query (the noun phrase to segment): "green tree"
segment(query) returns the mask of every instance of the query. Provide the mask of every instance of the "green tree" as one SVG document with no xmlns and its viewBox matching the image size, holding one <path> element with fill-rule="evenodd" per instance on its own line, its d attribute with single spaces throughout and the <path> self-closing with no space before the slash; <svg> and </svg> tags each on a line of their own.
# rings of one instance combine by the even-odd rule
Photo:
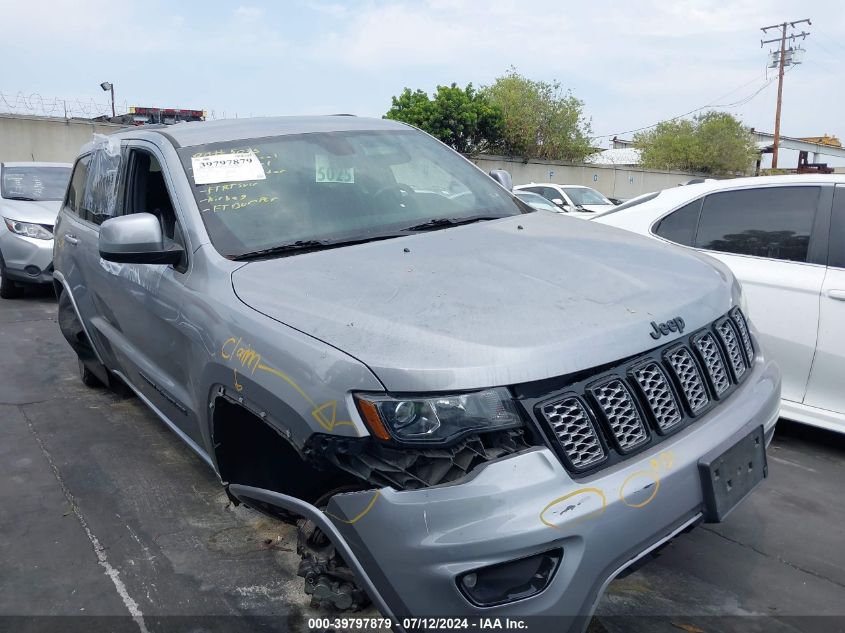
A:
<svg viewBox="0 0 845 633">
<path fill-rule="evenodd" d="M 749 129 L 742 124 L 740 120 L 728 113 L 711 111 L 692 118 L 661 122 L 651 130 L 634 135 L 635 146 L 641 150 L 643 167 L 657 169 L 674 169 L 718 175 L 729 175 L 747 172 L 754 161 L 758 152 Z"/>
<path fill-rule="evenodd" d="M 590 145 L 590 123 L 583 113 L 583 102 L 574 97 L 571 92 L 563 90 L 559 81 L 550 83 L 528 79 L 512 68 L 484 90 L 490 101 L 501 110 L 503 121 L 502 139 L 497 149 L 507 156 L 517 156 L 527 159 L 533 158 L 552 159 L 579 162 L 592 151 Z"/>
<path fill-rule="evenodd" d="M 470 83 L 464 90 L 453 83 L 449 86 L 438 86 L 432 99 L 422 90 L 411 91 L 408 87 L 397 97 L 392 97 L 392 105 L 385 118 L 406 122 L 431 134 L 459 152 L 470 154 L 481 152 L 499 143 L 502 125 L 501 112 L 492 104 L 484 94 L 476 91 Z"/>
</svg>

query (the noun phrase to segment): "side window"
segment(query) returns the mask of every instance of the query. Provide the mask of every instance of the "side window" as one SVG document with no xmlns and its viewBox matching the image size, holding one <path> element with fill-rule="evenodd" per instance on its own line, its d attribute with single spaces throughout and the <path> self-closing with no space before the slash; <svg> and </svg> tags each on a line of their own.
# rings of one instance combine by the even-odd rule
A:
<svg viewBox="0 0 845 633">
<path fill-rule="evenodd" d="M 812 186 L 795 186 L 752 189 L 711 194 L 704 200 L 695 245 L 699 248 L 789 261 L 806 262 L 811 232 L 820 196 L 820 188 Z"/>
<path fill-rule="evenodd" d="M 125 214 L 142 213 L 149 213 L 157 217 L 161 225 L 163 235 L 169 239 L 182 242 L 181 236 L 177 223 L 174 208 L 166 184 L 160 163 L 152 154 L 142 150 L 132 149 L 129 154 L 129 167 L 125 199 Z"/>
<path fill-rule="evenodd" d="M 121 163 L 120 144 L 116 139 L 107 139 L 98 142 L 89 158 L 88 176 L 79 211 L 81 218 L 98 225 L 107 219 L 115 216 Z"/>
<path fill-rule="evenodd" d="M 90 155 L 86 155 L 79 158 L 75 164 L 69 185 L 65 202 L 65 207 L 74 214 L 79 215 L 84 190 L 88 177 L 88 168 L 90 159 Z"/>
<path fill-rule="evenodd" d="M 655 232 L 659 236 L 676 243 L 687 246 L 692 246 L 695 238 L 695 234 L 699 219 L 699 213 L 701 208 L 702 200 L 700 199 L 687 204 L 668 215 L 663 218 L 656 227 Z"/>
</svg>

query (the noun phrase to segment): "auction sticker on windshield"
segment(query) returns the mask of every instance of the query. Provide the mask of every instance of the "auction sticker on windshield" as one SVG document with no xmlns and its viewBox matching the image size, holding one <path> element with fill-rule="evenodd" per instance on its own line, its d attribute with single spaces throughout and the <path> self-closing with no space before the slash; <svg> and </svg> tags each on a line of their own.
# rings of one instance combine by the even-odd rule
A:
<svg viewBox="0 0 845 633">
<path fill-rule="evenodd" d="M 195 185 L 259 180 L 265 180 L 266 176 L 261 163 L 252 150 L 244 152 L 217 154 L 205 156 L 192 156 L 191 160 Z"/>
<path fill-rule="evenodd" d="M 318 183 L 347 183 L 354 184 L 354 167 L 348 166 L 343 166 L 333 163 L 330 156 L 319 154 L 315 154 L 315 181 Z"/>
</svg>

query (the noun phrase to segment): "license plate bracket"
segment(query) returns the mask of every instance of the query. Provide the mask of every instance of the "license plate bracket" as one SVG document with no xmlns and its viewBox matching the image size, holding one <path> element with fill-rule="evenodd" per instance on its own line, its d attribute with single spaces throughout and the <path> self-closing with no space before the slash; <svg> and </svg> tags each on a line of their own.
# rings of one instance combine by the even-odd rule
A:
<svg viewBox="0 0 845 633">
<path fill-rule="evenodd" d="M 699 466 L 705 502 L 705 521 L 711 523 L 721 522 L 768 475 L 768 469 L 765 446 L 764 427 L 760 426 L 748 433 L 737 434 L 699 460 Z"/>
</svg>

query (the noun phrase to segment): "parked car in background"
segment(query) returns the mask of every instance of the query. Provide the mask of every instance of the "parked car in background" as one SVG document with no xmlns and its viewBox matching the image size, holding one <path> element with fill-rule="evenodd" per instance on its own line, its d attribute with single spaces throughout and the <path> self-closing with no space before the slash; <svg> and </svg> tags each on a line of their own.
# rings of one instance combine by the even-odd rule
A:
<svg viewBox="0 0 845 633">
<path fill-rule="evenodd" d="M 640 196 L 597 220 L 602 223 L 628 229 L 657 239 L 704 251 L 727 264 L 743 285 L 750 317 L 759 331 L 764 348 L 783 369 L 782 417 L 788 419 L 845 433 L 845 251 L 845 176 L 811 175 L 746 178 L 692 184 Z"/>
<path fill-rule="evenodd" d="M 514 191 L 527 191 L 538 194 L 551 201 L 563 211 L 577 217 L 592 219 L 614 208 L 615 204 L 599 192 L 589 187 L 578 185 L 560 185 L 552 183 L 531 183 L 515 186 Z"/>
<path fill-rule="evenodd" d="M 725 265 L 695 253 L 665 247 L 641 236 L 590 222 L 569 222 L 531 209 L 491 178 L 453 150 L 421 131 L 396 121 L 339 116 L 263 118 L 176 124 L 163 129 L 129 128 L 82 149 L 56 227 L 55 274 L 60 328 L 79 358 L 83 382 L 125 383 L 213 469 L 233 500 L 298 524 L 299 573 L 316 604 L 343 610 L 362 607 L 369 597 L 387 618 L 429 616 L 492 617 L 546 615 L 546 631 L 582 631 L 607 583 L 621 571 L 699 522 L 719 522 L 766 477 L 765 448 L 774 433 L 780 395 L 779 375 L 741 311 L 741 288 Z"/>
<path fill-rule="evenodd" d="M 513 192 L 516 197 L 533 208 L 540 210 L 549 211 L 557 213 L 563 213 L 562 209 L 549 200 L 538 194 L 528 191 L 515 190 Z"/>
<path fill-rule="evenodd" d="M 0 228 L 0 297 L 7 299 L 21 296 L 25 284 L 42 284 L 52 282 L 53 227 L 70 177 L 71 165 L 64 163 L 26 162 L 0 162 L 0 220 L 3 224 Z"/>
</svg>

